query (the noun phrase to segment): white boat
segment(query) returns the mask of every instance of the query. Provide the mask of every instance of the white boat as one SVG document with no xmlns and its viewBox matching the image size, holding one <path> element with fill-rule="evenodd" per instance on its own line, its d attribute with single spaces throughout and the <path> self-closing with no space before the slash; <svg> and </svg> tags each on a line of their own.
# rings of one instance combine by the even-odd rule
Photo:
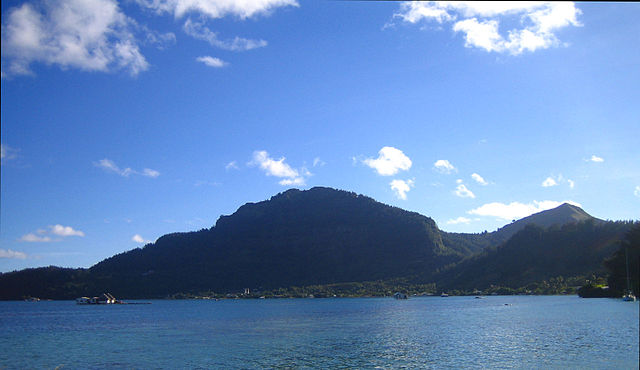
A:
<svg viewBox="0 0 640 370">
<path fill-rule="evenodd" d="M 629 270 L 628 261 L 628 248 L 625 248 L 625 259 L 626 265 L 627 285 L 627 289 L 625 293 L 622 298 L 623 301 L 628 301 L 633 302 L 637 301 L 635 296 L 630 288 Z"/>
<path fill-rule="evenodd" d="M 447 293 L 443 292 L 441 293 L 441 297 L 449 297 L 449 295 Z"/>
<path fill-rule="evenodd" d="M 76 298 L 76 304 L 82 305 L 103 304 L 117 304 L 122 302 L 117 300 L 114 296 L 109 293 L 104 293 L 100 296 L 96 297 L 84 297 Z"/>
</svg>

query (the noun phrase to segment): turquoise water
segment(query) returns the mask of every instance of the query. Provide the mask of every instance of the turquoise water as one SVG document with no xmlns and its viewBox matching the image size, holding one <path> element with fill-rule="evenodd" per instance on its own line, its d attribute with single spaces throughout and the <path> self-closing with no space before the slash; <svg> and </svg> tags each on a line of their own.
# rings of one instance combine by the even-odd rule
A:
<svg viewBox="0 0 640 370">
<path fill-rule="evenodd" d="M 41 368 L 89 369 L 96 368 L 296 368 L 300 367 L 329 368 L 586 368 L 638 369 L 639 304 L 607 299 L 582 299 L 571 296 L 538 297 L 522 296 L 497 296 L 479 300 L 472 297 L 414 298 L 404 301 L 387 298 L 239 300 L 209 301 L 152 301 L 152 305 L 79 306 L 70 301 L 44 302 L 0 302 L 0 369 Z"/>
</svg>

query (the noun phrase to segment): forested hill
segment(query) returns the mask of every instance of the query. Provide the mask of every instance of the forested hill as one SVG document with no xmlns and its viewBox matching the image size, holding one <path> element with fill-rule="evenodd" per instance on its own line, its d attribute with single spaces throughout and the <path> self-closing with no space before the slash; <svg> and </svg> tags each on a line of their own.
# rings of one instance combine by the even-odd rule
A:
<svg viewBox="0 0 640 370">
<path fill-rule="evenodd" d="M 283 286 L 371 280 L 395 278 L 430 271 L 462 259 L 465 254 L 443 244 L 440 232 L 433 220 L 422 215 L 379 203 L 370 198 L 353 193 L 326 188 L 314 188 L 306 191 L 289 190 L 263 202 L 246 204 L 229 216 L 222 216 L 211 229 L 163 236 L 153 244 L 106 259 L 90 269 L 92 275 L 115 278 L 120 284 L 111 291 L 121 290 L 123 295 L 164 295 L 171 292 L 202 289 L 221 291 L 249 288 L 275 288 Z M 145 290 L 138 290 L 137 286 L 144 286 Z"/>
<path fill-rule="evenodd" d="M 555 208 L 540 212 L 512 222 L 493 232 L 486 232 L 477 234 L 455 233 L 447 233 L 443 232 L 443 238 L 445 245 L 455 246 L 457 250 L 465 252 L 468 254 L 474 254 L 483 250 L 488 247 L 501 245 L 508 240 L 515 234 L 529 225 L 534 225 L 544 228 L 556 225 L 576 224 L 581 222 L 590 221 L 597 225 L 605 223 L 604 221 L 593 217 L 579 207 L 566 203 Z"/>
<path fill-rule="evenodd" d="M 493 285 L 515 288 L 521 287 L 561 276 L 567 277 L 584 276 L 594 273 L 604 274 L 605 270 L 604 261 L 620 248 L 620 241 L 635 224 L 630 222 L 606 222 L 589 219 L 582 222 L 554 225 L 546 229 L 534 224 L 528 224 L 504 243 L 498 246 L 489 247 L 477 254 L 443 270 L 434 280 L 443 288 L 464 290 L 485 289 Z M 536 290 L 533 285 L 530 290 Z"/>
<path fill-rule="evenodd" d="M 164 297 L 177 292 L 231 292 L 249 288 L 255 290 L 294 286 L 398 279 L 402 278 L 429 283 L 441 278 L 448 283 L 460 282 L 457 278 L 437 272 L 454 271 L 452 266 L 472 266 L 478 273 L 487 274 L 479 265 L 493 263 L 489 256 L 496 256 L 504 264 L 512 263 L 491 249 L 509 242 L 509 237 L 520 235 L 520 244 L 539 249 L 534 234 L 526 233 L 525 226 L 533 222 L 542 226 L 571 224 L 580 225 L 585 221 L 600 225 L 603 221 L 596 220 L 577 207 L 565 205 L 515 222 L 493 233 L 461 234 L 441 232 L 431 218 L 377 202 L 371 198 L 350 192 L 318 187 L 303 191 L 289 190 L 262 202 L 245 204 L 231 215 L 220 217 L 213 228 L 192 232 L 168 234 L 161 237 L 154 243 L 108 258 L 88 269 L 62 269 L 54 267 L 19 271 L 0 275 L 0 299 L 19 299 L 25 296 L 45 298 L 71 298 L 109 291 L 117 297 L 136 298 Z M 563 248 L 579 253 L 573 245 L 564 245 L 560 236 L 550 257 L 566 255 Z M 464 277 L 473 280 L 483 278 L 471 274 Z M 589 260 L 589 269 L 601 262 Z M 519 260 L 536 263 L 548 260 Z M 599 259 L 601 254 L 588 255 Z M 477 253 L 485 253 L 471 260 Z"/>
</svg>

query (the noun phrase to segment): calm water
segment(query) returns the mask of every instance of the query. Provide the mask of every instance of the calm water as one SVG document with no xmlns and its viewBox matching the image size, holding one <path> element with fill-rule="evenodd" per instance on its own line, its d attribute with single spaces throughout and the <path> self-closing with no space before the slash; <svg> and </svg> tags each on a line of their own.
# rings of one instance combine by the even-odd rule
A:
<svg viewBox="0 0 640 370">
<path fill-rule="evenodd" d="M 29 368 L 267 368 L 277 367 L 360 368 L 592 368 L 638 369 L 639 304 L 607 299 L 582 299 L 575 297 L 542 297 L 508 296 L 477 299 L 472 297 L 420 298 L 399 301 L 388 298 L 191 301 L 154 301 L 149 305 L 76 306 L 72 301 L 44 302 L 0 302 L 0 368 L 18 369 Z"/>
</svg>

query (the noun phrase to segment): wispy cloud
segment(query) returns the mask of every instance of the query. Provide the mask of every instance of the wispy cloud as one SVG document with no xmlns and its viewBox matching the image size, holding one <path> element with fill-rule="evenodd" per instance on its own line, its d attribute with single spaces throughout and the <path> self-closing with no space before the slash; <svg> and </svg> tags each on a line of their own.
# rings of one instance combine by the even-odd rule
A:
<svg viewBox="0 0 640 370">
<path fill-rule="evenodd" d="M 394 180 L 390 182 L 390 187 L 394 192 L 397 198 L 404 200 L 408 199 L 407 198 L 407 194 L 411 189 L 415 183 L 413 179 L 407 180 L 394 179 Z"/>
<path fill-rule="evenodd" d="M 0 144 L 0 163 L 13 159 L 17 157 L 17 150 L 9 146 L 4 144 Z"/>
<path fill-rule="evenodd" d="M 315 157 L 313 163 L 313 167 L 317 167 L 318 166 L 322 167 L 322 166 L 326 165 L 326 162 L 325 162 L 318 157 Z"/>
<path fill-rule="evenodd" d="M 459 184 L 454 192 L 455 195 L 462 198 L 475 198 L 475 197 L 474 193 L 470 190 L 463 184 Z"/>
<path fill-rule="evenodd" d="M 377 159 L 370 158 L 364 159 L 363 163 L 376 171 L 379 175 L 386 176 L 391 176 L 396 174 L 401 170 L 405 171 L 410 169 L 412 165 L 412 160 L 400 150 L 393 147 L 385 146 L 378 151 L 379 155 Z"/>
<path fill-rule="evenodd" d="M 209 1 L 193 0 L 135 0 L 139 4 L 160 13 L 167 13 L 171 14 L 176 18 L 180 18 L 189 13 L 194 13 L 204 17 L 212 19 L 221 18 L 229 15 L 244 19 L 260 15 L 267 15 L 277 8 L 291 6 L 297 7 L 298 3 L 294 0 L 271 0 L 249 1 L 207 0 Z"/>
<path fill-rule="evenodd" d="M 6 249 L 0 249 L 0 258 L 15 259 L 25 259 L 28 257 L 25 253 L 17 251 L 14 251 L 10 249 L 4 250 Z"/>
<path fill-rule="evenodd" d="M 457 170 L 448 160 L 444 160 L 442 159 L 436 161 L 433 166 L 436 171 L 445 174 L 450 174 L 458 171 Z"/>
<path fill-rule="evenodd" d="M 276 160 L 270 157 L 266 151 L 254 151 L 252 160 L 247 164 L 250 166 L 257 166 L 265 172 L 267 176 L 272 176 L 282 178 L 279 182 L 279 184 L 284 186 L 297 185 L 305 185 L 305 178 L 312 175 L 309 171 L 304 168 L 300 169 L 300 171 L 292 168 L 289 164 L 285 163 L 285 157 L 281 157 L 280 159 Z"/>
<path fill-rule="evenodd" d="M 195 60 L 204 64 L 209 67 L 216 68 L 220 68 L 224 67 L 228 65 L 229 64 L 225 62 L 218 58 L 213 57 L 209 56 L 203 56 L 196 58 L 197 59 Z"/>
<path fill-rule="evenodd" d="M 573 180 L 565 178 L 562 174 L 560 174 L 556 176 L 550 176 L 545 179 L 541 184 L 542 187 L 553 187 L 565 183 L 572 189 L 575 187 L 575 183 Z"/>
<path fill-rule="evenodd" d="M 513 55 L 564 45 L 556 36 L 557 31 L 570 26 L 582 26 L 577 17 L 582 13 L 572 2 L 545 3 L 541 2 L 477 2 L 461 1 L 457 2 L 439 1 L 429 1 L 427 2 L 405 2 L 400 5 L 400 10 L 393 16 L 407 23 L 434 22 L 439 25 L 446 24 L 451 24 L 454 32 L 463 34 L 466 47 L 477 48 L 490 52 L 503 53 Z M 508 21 L 516 17 L 520 18 L 520 27 L 511 29 L 506 32 L 500 30 L 501 22 Z"/>
<path fill-rule="evenodd" d="M 40 236 L 33 233 L 29 233 L 22 236 L 19 240 L 23 242 L 51 242 L 52 238 L 48 236 Z"/>
<path fill-rule="evenodd" d="M 476 173 L 473 173 L 471 176 L 474 181 L 483 186 L 485 186 L 489 184 L 482 176 Z"/>
<path fill-rule="evenodd" d="M 634 190 L 634 194 L 635 196 L 640 198 L 640 186 L 636 186 Z"/>
<path fill-rule="evenodd" d="M 464 217 L 463 218 L 462 216 L 455 219 L 451 219 L 446 222 L 446 223 L 450 225 L 463 224 L 469 224 L 471 221 L 471 219 Z"/>
<path fill-rule="evenodd" d="M 111 160 L 107 159 L 103 159 L 96 162 L 94 162 L 94 166 L 99 167 L 103 169 L 108 172 L 114 173 L 124 177 L 127 177 L 133 174 L 152 178 L 156 178 L 160 176 L 160 172 L 152 169 L 146 168 L 141 171 L 137 171 L 130 168 L 129 167 L 122 169 Z"/>
<path fill-rule="evenodd" d="M 7 9 L 6 17 L 3 10 L 2 37 L 2 76 L 33 74 L 29 66 L 33 63 L 41 63 L 49 65 L 56 65 L 62 68 L 76 68 L 81 70 L 106 72 L 122 68 L 134 76 L 148 68 L 148 63 L 141 53 L 133 32 L 136 23 L 123 13 L 115 0 L 70 0 L 66 1 L 36 1 L 26 2 L 19 6 Z"/>
<path fill-rule="evenodd" d="M 187 19 L 183 27 L 185 33 L 197 39 L 205 41 L 215 47 L 226 50 L 235 51 L 246 51 L 267 46 L 267 41 L 263 40 L 254 40 L 237 37 L 230 40 L 222 40 L 218 38 L 218 33 L 211 31 L 203 22 Z"/>
<path fill-rule="evenodd" d="M 543 201 L 535 201 L 528 203 L 512 202 L 508 204 L 498 202 L 488 203 L 467 212 L 467 213 L 482 216 L 496 217 L 505 220 L 519 219 L 539 212 L 557 207 L 564 203 L 572 204 L 580 207 L 580 204 L 572 201 L 564 201 L 560 202 L 556 201 L 545 200 Z"/>
<path fill-rule="evenodd" d="M 230 169 L 238 170 L 239 168 L 236 161 L 232 161 L 228 163 L 225 166 L 225 170 L 232 170 Z"/>
</svg>

